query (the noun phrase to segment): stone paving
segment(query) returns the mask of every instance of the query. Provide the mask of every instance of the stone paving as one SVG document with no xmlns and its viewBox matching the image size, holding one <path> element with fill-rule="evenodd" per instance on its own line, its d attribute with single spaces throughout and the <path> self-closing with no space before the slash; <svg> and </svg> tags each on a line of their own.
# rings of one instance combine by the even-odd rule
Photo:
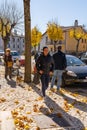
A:
<svg viewBox="0 0 87 130">
<path fill-rule="evenodd" d="M 87 128 L 87 90 L 85 86 L 84 89 L 78 88 L 80 87 L 74 88 L 76 87 L 62 89 L 60 92 L 56 92 L 56 86 L 55 86 L 53 91 L 51 91 L 49 87 L 47 91 L 46 92 L 47 96 L 45 102 L 41 96 L 41 86 L 40 84 L 38 85 L 37 86 L 32 83 L 28 84 L 24 83 L 20 83 L 22 84 L 21 86 L 16 84 L 16 79 L 15 77 L 10 80 L 5 80 L 4 77 L 4 67 L 2 66 L 0 66 L 0 112 L 6 112 L 10 111 L 13 117 L 13 121 L 15 125 L 15 130 L 38 130 L 42 129 L 49 130 L 86 130 Z M 55 121 L 60 119 L 62 118 L 62 125 L 59 125 L 58 122 Z M 65 121 L 64 121 L 65 119 L 68 123 L 69 124 L 65 127 L 64 125 Z M 58 119 L 56 118 L 51 117 L 52 115 L 53 114 L 58 116 Z M 0 123 L 2 126 L 2 119 L 0 114 Z M 23 73 L 23 68 L 21 70 Z"/>
</svg>

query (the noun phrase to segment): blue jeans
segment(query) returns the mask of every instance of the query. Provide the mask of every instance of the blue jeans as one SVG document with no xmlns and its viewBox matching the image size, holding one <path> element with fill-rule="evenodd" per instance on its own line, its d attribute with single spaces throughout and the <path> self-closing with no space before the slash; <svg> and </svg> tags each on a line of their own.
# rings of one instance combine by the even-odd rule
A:
<svg viewBox="0 0 87 130">
<path fill-rule="evenodd" d="M 57 88 L 59 89 L 62 84 L 62 76 L 63 70 L 54 70 L 53 76 L 51 82 L 51 88 L 53 88 L 54 83 L 55 85 L 55 81 L 57 78 Z"/>
<path fill-rule="evenodd" d="M 42 89 L 42 93 L 45 98 L 45 92 L 48 87 L 50 79 L 50 78 L 49 74 L 42 74 L 41 77 Z"/>
</svg>

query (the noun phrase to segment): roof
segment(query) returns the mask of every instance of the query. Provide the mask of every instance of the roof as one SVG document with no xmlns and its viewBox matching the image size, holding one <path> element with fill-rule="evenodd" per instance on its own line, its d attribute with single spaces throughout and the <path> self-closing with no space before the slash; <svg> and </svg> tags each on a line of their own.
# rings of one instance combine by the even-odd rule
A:
<svg viewBox="0 0 87 130">
<path fill-rule="evenodd" d="M 75 28 L 76 27 L 75 26 L 60 26 L 64 32 L 69 30 Z M 82 28 L 86 33 L 86 31 L 83 27 L 82 25 L 80 25 L 76 26 L 77 27 L 79 27 Z M 42 36 L 44 36 L 47 32 L 48 31 L 45 31 Z"/>
</svg>

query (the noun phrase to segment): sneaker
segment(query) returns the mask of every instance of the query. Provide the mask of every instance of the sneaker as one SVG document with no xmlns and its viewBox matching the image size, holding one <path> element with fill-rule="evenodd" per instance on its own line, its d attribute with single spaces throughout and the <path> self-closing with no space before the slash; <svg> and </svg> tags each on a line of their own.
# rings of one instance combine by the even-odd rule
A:
<svg viewBox="0 0 87 130">
<path fill-rule="evenodd" d="M 59 87 L 58 85 L 57 90 L 60 90 L 60 86 Z"/>
</svg>

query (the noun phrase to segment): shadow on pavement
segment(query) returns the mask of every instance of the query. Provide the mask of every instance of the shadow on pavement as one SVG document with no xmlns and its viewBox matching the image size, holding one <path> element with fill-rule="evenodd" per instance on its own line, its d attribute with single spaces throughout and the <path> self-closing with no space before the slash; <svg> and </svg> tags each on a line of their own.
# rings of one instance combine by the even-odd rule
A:
<svg viewBox="0 0 87 130">
<path fill-rule="evenodd" d="M 82 111 L 87 112 L 87 104 L 84 102 L 79 101 L 70 97 L 69 97 L 63 93 L 60 95 L 65 99 L 63 100 L 68 101 L 66 102 L 72 105 L 76 108 Z M 56 92 L 56 94 L 60 94 L 58 93 Z M 77 96 L 77 98 L 78 98 L 78 97 Z"/>
<path fill-rule="evenodd" d="M 7 79 L 7 84 L 11 86 L 9 87 L 16 88 L 16 80 L 15 82 L 12 78 L 11 80 Z"/>
<path fill-rule="evenodd" d="M 80 123 L 80 128 L 76 128 L 75 130 L 85 129 L 84 128 L 84 126 L 80 120 L 75 117 L 74 117 L 70 115 L 66 112 L 54 101 L 50 98 L 51 97 L 46 96 L 46 100 L 45 103 L 50 110 L 52 110 L 52 114 L 56 113 L 54 112 L 58 113 L 62 113 L 62 114 L 66 120 L 70 122 L 72 123 L 70 124 L 76 123 L 77 125 L 77 121 L 79 125 Z M 38 86 L 36 86 L 32 84 L 33 85 L 31 85 L 35 92 L 41 96 L 41 93 L 39 88 L 36 87 Z M 57 120 L 54 120 L 56 118 L 52 118 L 56 123 L 59 123 L 55 121 Z M 45 114 L 47 113 L 44 113 L 42 110 L 43 114 Z M 47 116 L 49 116 L 48 114 Z M 44 107 L 44 109 L 45 109 L 45 108 Z M 65 115 L 66 116 L 64 116 L 64 115 Z M 75 127 L 75 124 L 74 125 Z M 79 126 L 78 125 L 78 127 L 79 127 Z"/>
<path fill-rule="evenodd" d="M 87 84 L 77 84 L 79 85 L 75 84 L 77 85 L 72 85 L 71 87 L 71 85 L 64 88 L 64 89 L 73 93 L 78 93 L 78 94 L 83 96 L 87 96 Z"/>
</svg>

